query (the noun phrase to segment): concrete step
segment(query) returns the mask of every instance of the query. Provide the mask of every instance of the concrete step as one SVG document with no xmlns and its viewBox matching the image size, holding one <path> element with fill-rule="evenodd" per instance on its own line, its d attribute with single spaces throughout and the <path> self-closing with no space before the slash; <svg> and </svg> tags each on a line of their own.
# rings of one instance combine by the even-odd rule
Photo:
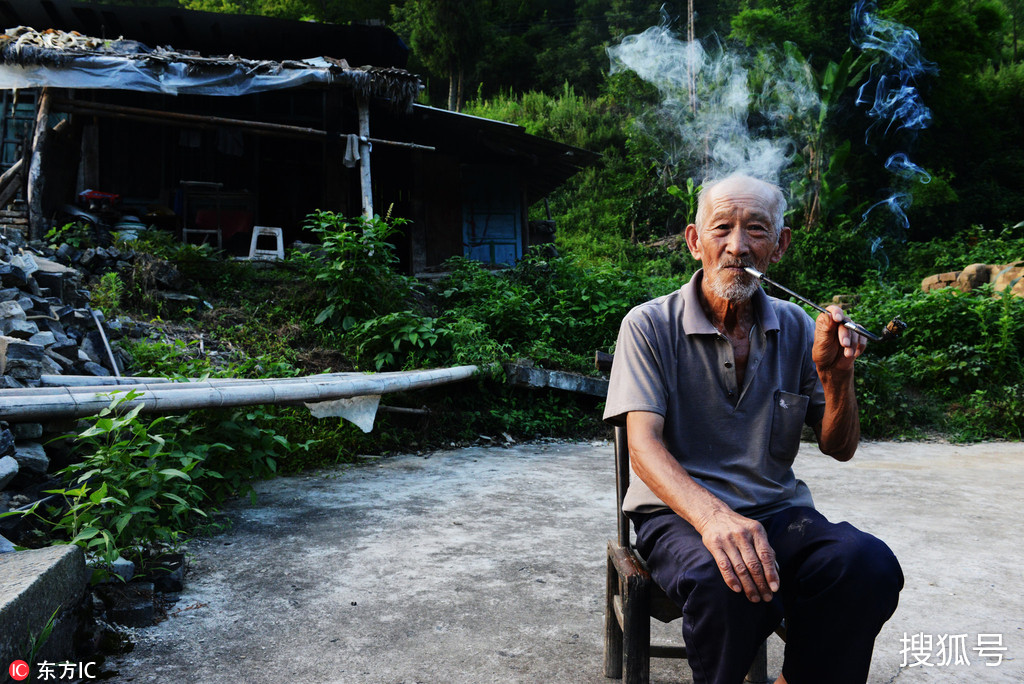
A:
<svg viewBox="0 0 1024 684">
<path fill-rule="evenodd" d="M 74 660 L 73 637 L 78 627 L 79 607 L 88 584 L 90 574 L 86 567 L 82 550 L 75 546 L 56 546 L 45 548 L 0 554 L 0 663 L 8 664 L 16 660 L 29 660 L 33 637 L 42 633 L 51 617 L 55 615 L 53 632 L 35 656 L 35 661 L 57 662 Z M 28 663 L 34 670 L 36 663 Z"/>
</svg>

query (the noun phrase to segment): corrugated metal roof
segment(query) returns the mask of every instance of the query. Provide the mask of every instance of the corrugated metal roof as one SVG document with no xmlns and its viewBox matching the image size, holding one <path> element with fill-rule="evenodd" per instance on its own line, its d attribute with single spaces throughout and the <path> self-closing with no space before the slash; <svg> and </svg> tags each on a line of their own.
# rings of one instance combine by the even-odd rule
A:
<svg viewBox="0 0 1024 684">
<path fill-rule="evenodd" d="M 591 151 L 532 135 L 522 127 L 514 124 L 418 105 L 413 106 L 413 120 L 418 123 L 417 141 L 436 146 L 439 150 L 455 148 L 463 157 L 471 157 L 473 153 L 481 151 L 511 159 L 517 164 L 523 174 L 531 199 L 544 197 L 580 170 L 596 162 L 601 156 Z"/>
</svg>

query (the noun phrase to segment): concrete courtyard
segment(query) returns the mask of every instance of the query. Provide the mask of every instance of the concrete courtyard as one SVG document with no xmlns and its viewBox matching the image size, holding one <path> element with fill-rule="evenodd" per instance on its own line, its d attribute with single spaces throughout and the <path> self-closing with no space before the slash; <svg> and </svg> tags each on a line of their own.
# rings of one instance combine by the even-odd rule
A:
<svg viewBox="0 0 1024 684">
<path fill-rule="evenodd" d="M 136 650 L 106 663 L 116 682 L 490 683 L 509 682 L 602 684 L 603 606 L 606 540 L 614 535 L 613 449 L 608 442 L 527 444 L 506 448 L 475 448 L 397 457 L 261 483 L 257 505 L 241 501 L 226 510 L 234 524 L 228 532 L 190 545 L 193 559 L 185 590 L 167 619 L 154 627 L 136 631 Z M 877 443 L 865 443 L 851 463 L 836 463 L 805 443 L 796 462 L 797 475 L 809 483 L 819 509 L 833 520 L 845 519 L 887 541 L 901 560 L 907 581 L 899 609 L 877 640 L 870 684 L 1024 682 L 1024 519 L 1024 444 Z M 686 663 L 654 660 L 652 682 L 691 682 Z M 773 636 L 769 646 L 769 674 L 778 674 L 784 645 Z M 678 641 L 678 624 L 658 632 Z"/>
</svg>

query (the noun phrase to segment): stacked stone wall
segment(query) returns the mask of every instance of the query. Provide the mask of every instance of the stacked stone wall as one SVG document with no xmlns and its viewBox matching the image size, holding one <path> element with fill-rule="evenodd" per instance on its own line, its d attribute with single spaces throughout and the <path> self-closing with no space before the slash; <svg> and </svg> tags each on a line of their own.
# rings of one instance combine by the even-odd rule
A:
<svg viewBox="0 0 1024 684">
<path fill-rule="evenodd" d="M 1013 295 L 1024 297 L 1024 260 L 1007 264 L 995 265 L 973 264 L 961 270 L 932 275 L 922 280 L 921 287 L 923 291 L 930 291 L 947 287 L 955 287 L 961 291 L 968 292 L 990 283 L 995 292 L 1008 292 Z"/>
</svg>

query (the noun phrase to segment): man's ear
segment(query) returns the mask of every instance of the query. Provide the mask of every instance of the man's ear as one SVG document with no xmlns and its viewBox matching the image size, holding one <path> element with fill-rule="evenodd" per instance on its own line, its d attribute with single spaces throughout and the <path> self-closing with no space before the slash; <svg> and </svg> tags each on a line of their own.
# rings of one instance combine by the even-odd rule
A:
<svg viewBox="0 0 1024 684">
<path fill-rule="evenodd" d="M 700 244 L 698 238 L 698 232 L 695 224 L 689 224 L 685 230 L 685 238 L 687 246 L 692 256 L 697 260 L 701 260 L 701 255 Z"/>
<path fill-rule="evenodd" d="M 779 262 L 784 254 L 788 249 L 791 243 L 792 236 L 790 227 L 784 226 L 781 230 L 777 244 L 770 259 L 770 263 L 774 264 Z"/>
</svg>

